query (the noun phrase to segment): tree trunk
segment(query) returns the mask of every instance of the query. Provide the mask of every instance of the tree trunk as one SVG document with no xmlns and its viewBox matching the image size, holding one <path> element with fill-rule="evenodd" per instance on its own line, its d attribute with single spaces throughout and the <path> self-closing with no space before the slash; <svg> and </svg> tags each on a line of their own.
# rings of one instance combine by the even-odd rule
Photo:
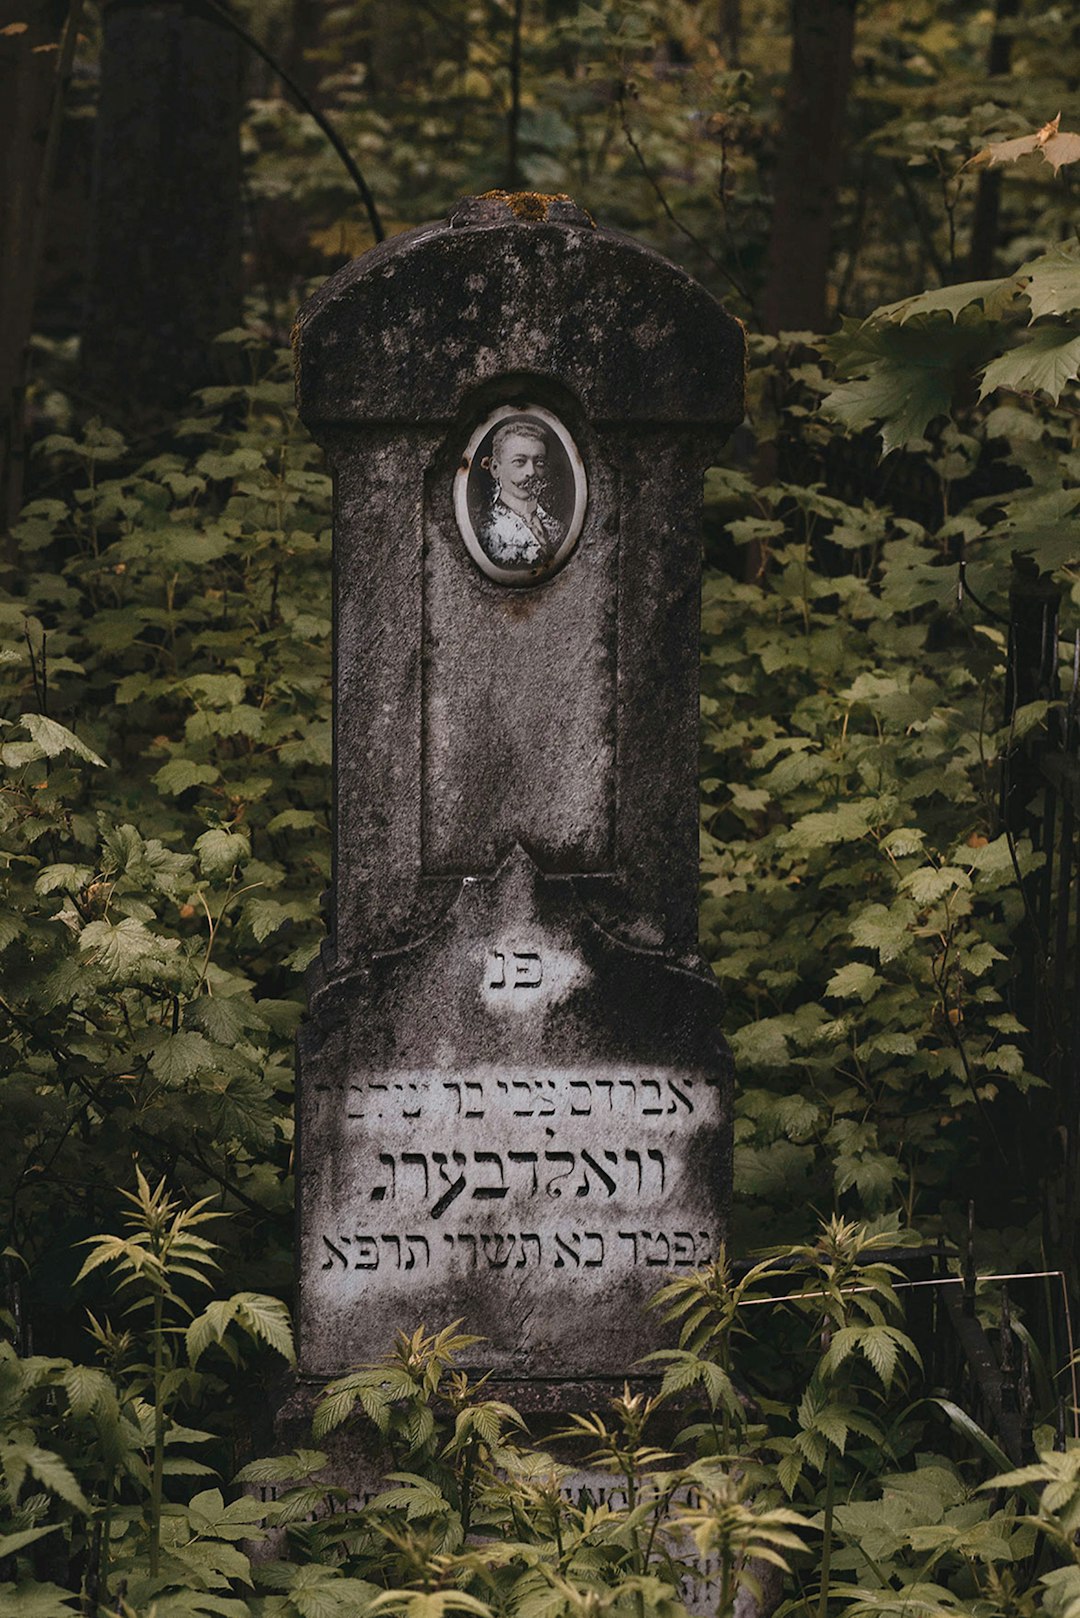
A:
<svg viewBox="0 0 1080 1618">
<path fill-rule="evenodd" d="M 418 63 L 424 57 L 424 31 L 417 26 L 417 19 L 397 0 L 373 0 L 368 9 L 370 21 L 370 45 L 368 87 L 373 95 L 392 99 L 401 94 L 401 86 L 413 81 Z"/>
<path fill-rule="evenodd" d="M 998 241 L 1002 173 L 984 169 L 979 173 L 973 214 L 967 273 L 969 279 L 988 279 L 994 275 L 994 259 Z M 1001 29 L 1000 24 L 1016 17 L 1019 12 L 1019 0 L 995 0 L 995 27 L 990 43 L 987 65 L 989 77 L 1004 76 L 1010 72 L 1013 35 Z"/>
<path fill-rule="evenodd" d="M 241 316 L 240 162 L 241 46 L 236 36 L 210 14 L 196 15 L 177 0 L 116 0 L 105 12 L 95 171 L 94 233 L 82 366 L 87 389 L 112 413 L 172 408 L 216 373 L 210 343 L 217 332 L 237 324 Z"/>
<path fill-rule="evenodd" d="M 726 58 L 726 64 L 729 69 L 739 67 L 742 33 L 741 0 L 720 0 L 719 31 L 719 42 Z"/>
<path fill-rule="evenodd" d="M 317 54 L 321 39 L 325 8 L 321 0 L 290 0 L 287 46 L 284 56 L 284 66 L 309 97 L 316 100 L 320 82 L 327 70 L 325 63 L 319 61 Z"/>
<path fill-rule="evenodd" d="M 21 505 L 23 477 L 23 402 L 42 233 L 41 211 L 45 203 L 45 159 L 57 72 L 57 51 L 34 48 L 57 44 L 69 7 L 54 0 L 0 0 L 0 29 L 25 24 L 25 31 L 0 35 L 0 105 L 4 110 L 0 148 L 0 363 L 0 530 L 7 532 Z"/>
<path fill-rule="evenodd" d="M 762 309 L 766 331 L 825 329 L 828 318 L 827 292 L 832 225 L 841 173 L 845 116 L 851 77 L 856 0 L 792 0 L 792 56 L 777 158 L 772 225 Z"/>
</svg>

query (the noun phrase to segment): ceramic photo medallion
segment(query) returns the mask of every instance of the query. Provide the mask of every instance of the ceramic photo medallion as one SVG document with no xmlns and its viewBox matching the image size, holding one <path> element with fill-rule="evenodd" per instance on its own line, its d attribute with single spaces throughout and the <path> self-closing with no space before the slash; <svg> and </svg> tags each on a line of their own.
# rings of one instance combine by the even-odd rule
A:
<svg viewBox="0 0 1080 1618">
<path fill-rule="evenodd" d="M 583 523 L 587 500 L 587 478 L 582 458 L 566 426 L 546 408 L 531 404 L 524 407 L 502 405 L 474 428 L 455 476 L 454 503 L 458 528 L 473 560 L 487 576 L 500 583 L 519 586 L 537 584 L 561 567 L 575 548 Z"/>
</svg>

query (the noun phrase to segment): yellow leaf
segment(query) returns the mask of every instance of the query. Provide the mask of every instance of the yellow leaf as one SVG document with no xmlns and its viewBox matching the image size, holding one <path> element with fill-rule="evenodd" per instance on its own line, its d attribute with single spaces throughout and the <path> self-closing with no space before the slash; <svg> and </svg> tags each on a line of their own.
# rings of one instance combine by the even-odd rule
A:
<svg viewBox="0 0 1080 1618">
<path fill-rule="evenodd" d="M 989 167 L 1017 161 L 1022 157 L 1032 154 L 1036 149 L 1038 137 L 1035 133 L 1001 142 L 990 143 L 973 156 L 965 166 L 972 167 L 985 165 Z"/>
<path fill-rule="evenodd" d="M 0 36 L 15 36 L 26 32 L 29 25 L 25 22 L 13 22 L 0 29 Z"/>
<path fill-rule="evenodd" d="M 1000 142 L 991 142 L 968 161 L 964 168 L 982 166 L 993 167 L 1015 162 L 1038 153 L 1052 166 L 1056 175 L 1062 166 L 1080 160 L 1080 134 L 1060 130 L 1061 112 L 1034 133 Z"/>
<path fill-rule="evenodd" d="M 1042 154 L 1045 160 L 1053 166 L 1056 175 L 1062 166 L 1080 160 L 1080 134 L 1073 132 L 1057 132 L 1042 146 Z"/>
<path fill-rule="evenodd" d="M 1055 118 L 1043 126 L 1039 131 L 1036 137 L 1036 142 L 1039 147 L 1044 146 L 1058 133 L 1061 115 L 1060 110 Z"/>
</svg>

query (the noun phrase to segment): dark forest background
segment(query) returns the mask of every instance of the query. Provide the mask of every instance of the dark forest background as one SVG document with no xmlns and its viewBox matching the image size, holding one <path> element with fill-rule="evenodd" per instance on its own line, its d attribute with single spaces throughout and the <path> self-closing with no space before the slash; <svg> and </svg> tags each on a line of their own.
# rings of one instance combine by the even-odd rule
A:
<svg viewBox="0 0 1080 1618">
<path fill-rule="evenodd" d="M 0 0 L 0 1210 L 5 1338 L 0 1344 L 0 1618 L 102 1613 L 326 1618 L 365 1613 L 679 1618 L 687 1535 L 713 1560 L 710 1607 L 829 1613 L 1075 1618 L 1080 1592 L 1076 1363 L 1080 1190 L 1080 1003 L 1077 941 L 1080 247 L 1075 235 L 1080 19 L 1047 0 L 391 0 L 73 4 Z M 327 274 L 378 241 L 491 188 L 563 193 L 680 262 L 747 324 L 748 417 L 706 479 L 702 632 L 701 945 L 725 990 L 738 1078 L 732 1235 L 716 1265 L 668 1285 L 664 1374 L 576 1431 L 624 1492 L 613 1509 L 569 1497 L 493 1391 L 460 1380 L 455 1329 L 430 1321 L 331 1393 L 299 1451 L 277 1457 L 271 1417 L 292 1352 L 293 1047 L 331 872 L 331 484 L 294 411 L 289 334 L 298 307 Z M 364 1511 L 327 1483 L 325 1448 L 345 1418 L 382 1435 L 397 1482 Z M 249 1554 L 263 1524 L 280 1531 L 259 1570 Z"/>
</svg>

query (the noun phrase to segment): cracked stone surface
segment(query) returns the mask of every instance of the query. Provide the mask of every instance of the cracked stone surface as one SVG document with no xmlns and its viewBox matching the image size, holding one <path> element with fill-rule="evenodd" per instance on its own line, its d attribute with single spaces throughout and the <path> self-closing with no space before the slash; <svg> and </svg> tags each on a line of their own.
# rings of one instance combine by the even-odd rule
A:
<svg viewBox="0 0 1080 1618">
<path fill-rule="evenodd" d="M 297 321 L 297 372 L 301 415 L 326 448 L 335 476 L 335 869 L 330 938 L 311 980 L 311 1011 L 299 1043 L 299 1270 L 301 1367 L 319 1378 L 382 1355 L 395 1331 L 463 1319 L 484 1338 L 470 1362 L 520 1385 L 620 1377 L 659 1337 L 642 1304 L 670 1273 L 700 1266 L 723 1238 L 730 1187 L 730 1070 L 715 979 L 696 954 L 698 612 L 702 473 L 742 411 L 743 331 L 686 274 L 626 237 L 599 228 L 567 199 L 492 197 L 464 201 L 447 221 L 394 238 L 334 275 Z M 453 479 L 476 426 L 502 407 L 516 420 L 532 408 L 562 423 L 587 472 L 588 501 L 577 545 L 551 576 L 501 582 L 478 567 L 454 516 Z"/>
</svg>

